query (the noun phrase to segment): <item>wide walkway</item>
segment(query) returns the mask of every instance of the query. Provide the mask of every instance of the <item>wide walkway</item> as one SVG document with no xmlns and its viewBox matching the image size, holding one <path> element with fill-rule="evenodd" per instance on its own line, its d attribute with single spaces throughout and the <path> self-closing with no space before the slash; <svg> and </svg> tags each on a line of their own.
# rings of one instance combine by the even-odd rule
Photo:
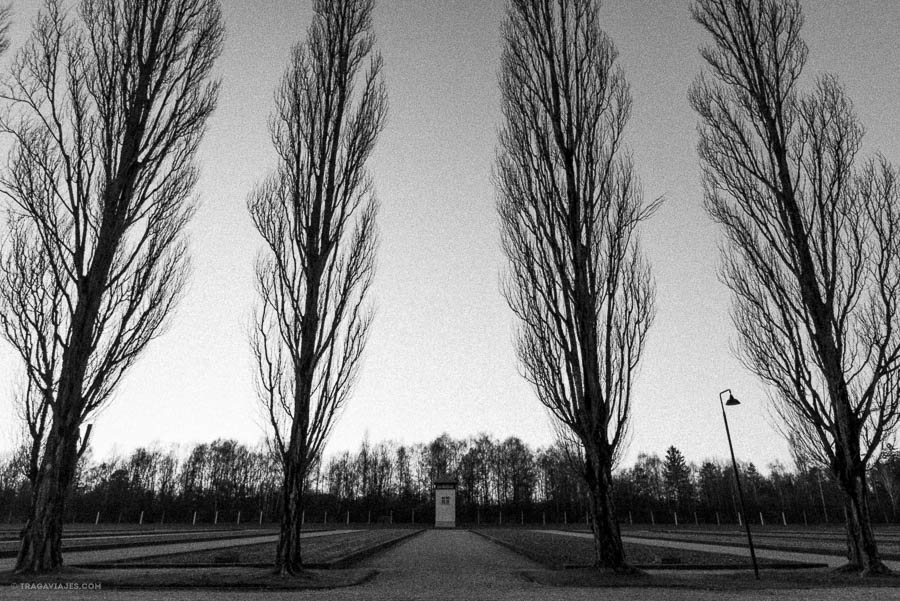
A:
<svg viewBox="0 0 900 601">
<path fill-rule="evenodd" d="M 371 567 L 379 570 L 378 578 L 364 587 L 378 599 L 428 599 L 440 591 L 441 598 L 456 599 L 503 599 L 511 590 L 522 591 L 540 588 L 524 581 L 517 572 L 529 569 L 541 569 L 540 565 L 465 530 L 429 530 L 405 543 L 361 563 L 359 567 Z"/>
<path fill-rule="evenodd" d="M 59 595 L 69 601 L 91 600 L 158 601 L 192 600 L 205 601 L 416 601 L 420 600 L 575 601 L 640 601 L 730 601 L 790 597 L 792 601 L 866 601 L 870 599 L 900 599 L 900 591 L 881 589 L 792 590 L 788 591 L 768 590 L 733 592 L 647 588 L 608 588 L 604 590 L 548 587 L 529 582 L 520 576 L 519 571 L 540 568 L 533 562 L 467 531 L 453 530 L 429 530 L 361 563 L 360 567 L 376 568 L 380 572 L 373 580 L 360 586 L 324 591 L 215 591 L 211 590 L 103 591 L 65 591 Z M 51 598 L 46 591 L 27 591 L 12 587 L 1 596 L 11 601 Z"/>
</svg>

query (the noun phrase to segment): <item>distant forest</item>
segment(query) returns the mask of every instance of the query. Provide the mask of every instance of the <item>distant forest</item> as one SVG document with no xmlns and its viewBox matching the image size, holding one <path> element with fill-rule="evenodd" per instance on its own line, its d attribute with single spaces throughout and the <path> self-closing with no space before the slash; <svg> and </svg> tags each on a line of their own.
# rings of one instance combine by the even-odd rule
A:
<svg viewBox="0 0 900 601">
<path fill-rule="evenodd" d="M 587 497 L 562 447 L 533 448 L 514 436 L 501 442 L 486 435 L 458 440 L 445 434 L 426 444 L 362 443 L 358 450 L 331 456 L 315 469 L 307 484 L 306 523 L 340 523 L 349 522 L 433 523 L 432 480 L 445 474 L 458 478 L 457 520 L 466 524 L 585 523 Z M 233 440 L 221 439 L 189 448 L 138 448 L 128 455 L 99 461 L 88 451 L 80 461 L 77 481 L 66 507 L 66 522 L 95 522 L 99 511 L 99 523 L 192 523 L 210 524 L 274 522 L 279 518 L 281 479 L 278 458 L 264 443 L 252 448 Z M 620 466 L 614 477 L 616 507 L 621 523 L 692 524 L 737 523 L 738 501 L 730 462 L 714 459 L 695 464 L 687 461 L 674 445 L 663 457 L 641 453 L 632 466 Z M 799 463 L 792 471 L 779 463 L 770 464 L 766 476 L 751 462 L 740 466 L 748 514 L 754 523 L 787 524 L 844 523 L 842 496 L 827 472 Z M 0 458 L 0 521 L 20 523 L 27 517 L 31 489 L 27 476 L 27 451 Z M 888 448 L 870 472 L 875 522 L 897 522 L 900 511 L 900 451 Z"/>
</svg>

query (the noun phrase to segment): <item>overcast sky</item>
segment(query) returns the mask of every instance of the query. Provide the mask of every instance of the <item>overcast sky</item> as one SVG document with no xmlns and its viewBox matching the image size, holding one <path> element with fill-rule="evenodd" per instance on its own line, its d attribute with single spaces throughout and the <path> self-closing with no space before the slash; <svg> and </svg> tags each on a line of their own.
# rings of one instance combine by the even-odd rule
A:
<svg viewBox="0 0 900 601">
<path fill-rule="evenodd" d="M 490 173 L 500 121 L 497 82 L 503 0 L 381 0 L 376 9 L 375 26 L 390 98 L 389 120 L 370 165 L 381 203 L 379 265 L 373 292 L 378 314 L 355 394 L 334 431 L 327 453 L 356 448 L 365 435 L 373 441 L 426 442 L 445 431 L 457 438 L 485 432 L 500 438 L 516 435 L 532 445 L 549 445 L 553 437 L 546 413 L 517 371 L 513 348 L 514 319 L 498 292 L 502 260 Z M 696 118 L 686 102 L 687 88 L 702 67 L 697 48 L 707 41 L 681 0 L 606 0 L 601 11 L 603 25 L 617 46 L 635 102 L 627 137 L 647 198 L 665 196 L 665 204 L 642 233 L 657 282 L 659 309 L 636 389 L 628 464 L 640 451 L 663 453 L 670 444 L 679 447 L 689 460 L 728 456 L 717 393 L 730 387 L 743 404 L 729 411 L 737 455 L 762 467 L 777 459 L 788 462 L 787 445 L 771 426 L 764 388 L 733 357 L 735 335 L 728 317 L 729 295 L 716 276 L 718 232 L 703 211 L 696 146 Z M 311 17 L 311 2 L 299 0 L 223 0 L 228 39 L 217 69 L 222 80 L 220 101 L 198 156 L 203 175 L 197 189 L 202 205 L 190 228 L 194 268 L 191 287 L 165 335 L 149 347 L 95 423 L 93 442 L 95 457 L 153 442 L 187 444 L 226 436 L 253 444 L 265 435 L 253 389 L 247 327 L 253 297 L 252 264 L 260 242 L 244 207 L 247 193 L 274 163 L 266 126 L 274 89 L 285 67 L 290 46 L 303 38 Z M 900 4 L 894 0 L 806 0 L 804 36 L 811 50 L 804 85 L 823 72 L 835 72 L 846 86 L 867 132 L 864 154 L 879 153 L 900 162 L 900 44 Z M 11 449 L 15 430 L 10 394 L 17 364 L 5 348 L 0 363 L 0 452 Z M 13 51 L 27 34 L 38 0 L 14 0 Z"/>
</svg>

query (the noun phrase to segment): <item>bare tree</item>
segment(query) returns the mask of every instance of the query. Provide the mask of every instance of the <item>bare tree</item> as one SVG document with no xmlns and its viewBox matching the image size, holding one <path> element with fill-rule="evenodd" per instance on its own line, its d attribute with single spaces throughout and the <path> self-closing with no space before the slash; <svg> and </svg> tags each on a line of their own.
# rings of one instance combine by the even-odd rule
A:
<svg viewBox="0 0 900 601">
<path fill-rule="evenodd" d="M 733 319 L 740 336 L 740 354 L 746 365 L 770 386 L 773 407 L 803 452 L 829 468 L 844 492 L 849 567 L 867 574 L 884 572 L 870 522 L 866 468 L 900 420 L 900 321 L 897 292 L 900 287 L 900 203 L 896 169 L 882 158 L 856 164 L 863 131 L 841 86 L 833 76 L 822 76 L 808 93 L 797 85 L 808 54 L 800 34 L 803 18 L 798 0 L 698 0 L 692 7 L 693 16 L 713 37 L 715 44 L 700 51 L 710 67 L 691 88 L 690 101 L 701 118 L 699 152 L 702 164 L 706 208 L 725 231 L 723 279 L 733 292 Z"/>
<path fill-rule="evenodd" d="M 387 104 L 385 88 L 381 77 L 382 59 L 373 49 L 372 0 L 317 0 L 306 42 L 293 48 L 290 64 L 276 93 L 276 110 L 270 121 L 271 136 L 278 156 L 278 167 L 249 195 L 248 210 L 266 245 L 255 266 L 260 303 L 254 315 L 251 342 L 257 365 L 257 380 L 260 399 L 274 432 L 274 439 L 283 463 L 283 510 L 275 570 L 283 575 L 302 570 L 300 542 L 304 486 L 311 468 L 320 460 L 323 446 L 352 389 L 373 315 L 366 302 L 375 266 L 377 201 L 365 165 L 385 121 Z"/>
<path fill-rule="evenodd" d="M 504 291 L 508 304 L 521 322 L 516 349 L 526 377 L 568 439 L 578 441 L 581 473 L 589 491 L 597 566 L 626 571 L 627 567 L 613 502 L 611 470 L 627 432 L 634 378 L 654 314 L 654 292 L 651 274 L 639 248 L 636 228 L 659 204 L 645 204 L 622 135 L 631 110 L 630 92 L 621 69 L 615 66 L 616 49 L 599 24 L 599 2 L 576 0 L 512 0 L 502 32 L 505 41 L 500 78 L 504 121 L 496 166 L 503 247 L 511 265 Z"/>
<path fill-rule="evenodd" d="M 59 325 L 62 295 L 51 276 L 50 261 L 39 242 L 30 238 L 26 223 L 8 211 L 6 247 L 0 259 L 0 326 L 3 336 L 17 350 L 24 365 L 25 380 L 14 393 L 14 403 L 23 425 L 23 445 L 27 450 L 26 475 L 33 488 L 35 485 L 47 436 L 60 356 L 60 338 L 54 334 Z"/>
<path fill-rule="evenodd" d="M 218 0 L 83 0 L 73 13 L 56 0 L 47 0 L 34 25 L 32 36 L 18 54 L 0 90 L 8 108 L 0 117 L 0 130 L 12 136 L 13 146 L 0 186 L 6 198 L 7 237 L 0 263 L 0 320 L 4 336 L 21 357 L 28 381 L 26 415 L 30 422 L 49 407 L 47 427 L 34 440 L 42 438 L 29 518 L 22 532 L 16 571 L 41 572 L 59 568 L 63 562 L 60 547 L 65 499 L 73 479 L 79 453 L 88 438 L 81 426 L 110 396 L 128 368 L 161 329 L 184 287 L 187 267 L 186 247 L 182 231 L 193 211 L 191 192 L 198 176 L 192 160 L 216 99 L 218 86 L 208 78 L 224 37 Z"/>
</svg>

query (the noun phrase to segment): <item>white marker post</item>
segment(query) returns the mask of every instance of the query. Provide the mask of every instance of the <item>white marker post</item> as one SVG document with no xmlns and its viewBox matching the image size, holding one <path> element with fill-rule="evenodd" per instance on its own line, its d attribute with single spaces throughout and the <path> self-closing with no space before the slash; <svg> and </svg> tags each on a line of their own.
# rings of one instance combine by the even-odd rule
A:
<svg viewBox="0 0 900 601">
<path fill-rule="evenodd" d="M 143 523 L 144 515 L 144 511 L 141 511 L 140 514 L 139 521 L 139 525 L 142 525 Z"/>
<path fill-rule="evenodd" d="M 97 525 L 99 524 L 100 516 L 100 512 L 98 511 L 96 515 L 95 521 L 95 525 Z"/>
<path fill-rule="evenodd" d="M 197 512 L 195 511 L 194 510 L 193 515 L 192 525 L 196 525 L 197 517 Z"/>
<path fill-rule="evenodd" d="M 240 525 L 241 521 L 241 511 L 239 510 L 237 514 L 236 524 L 239 525 Z"/>
</svg>

